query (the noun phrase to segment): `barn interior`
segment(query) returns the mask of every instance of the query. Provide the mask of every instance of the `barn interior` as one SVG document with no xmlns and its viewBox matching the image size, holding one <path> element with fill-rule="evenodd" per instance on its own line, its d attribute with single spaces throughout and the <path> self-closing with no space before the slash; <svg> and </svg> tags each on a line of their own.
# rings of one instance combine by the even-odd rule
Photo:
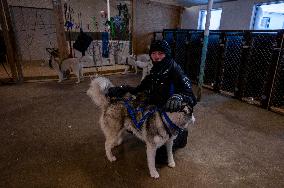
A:
<svg viewBox="0 0 284 188">
<path fill-rule="evenodd" d="M 123 0 L 0 0 L 0 137 L 0 187 L 171 187 L 284 187 L 284 182 L 284 45 L 284 2 L 271 0 Z M 198 101 L 193 110 L 196 122 L 188 127 L 187 146 L 174 152 L 175 168 L 171 168 L 164 164 L 156 163 L 160 177 L 155 180 L 149 174 L 145 144 L 130 132 L 126 134 L 122 144 L 112 149 L 118 161 L 110 162 L 105 155 L 105 137 L 100 127 L 101 109 L 95 105 L 87 94 L 91 81 L 100 76 L 108 78 L 115 86 L 128 85 L 135 87 L 140 84 L 145 76 L 151 74 L 151 68 L 155 66 L 149 53 L 151 41 L 165 40 L 171 48 L 171 57 L 182 69 L 191 82 L 193 91 Z M 76 66 L 69 72 L 62 71 L 64 61 L 71 59 L 78 63 L 82 76 L 76 73 Z"/>
</svg>

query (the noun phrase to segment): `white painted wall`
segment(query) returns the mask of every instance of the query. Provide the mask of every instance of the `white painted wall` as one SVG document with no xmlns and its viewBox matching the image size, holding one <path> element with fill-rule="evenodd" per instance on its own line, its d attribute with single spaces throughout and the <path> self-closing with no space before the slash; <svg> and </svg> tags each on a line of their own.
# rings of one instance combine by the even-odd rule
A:
<svg viewBox="0 0 284 188">
<path fill-rule="evenodd" d="M 101 10 L 107 11 L 107 5 L 106 1 L 102 0 L 69 0 L 66 2 L 70 2 L 74 12 L 72 16 L 75 22 L 75 24 L 79 24 L 82 19 L 82 24 L 84 32 L 85 31 L 93 32 L 98 31 L 102 32 L 105 30 L 105 26 L 102 24 L 107 20 L 105 19 L 103 20 L 100 13 Z M 34 7 L 37 8 L 48 8 L 52 9 L 52 0 L 8 0 L 8 4 L 14 6 Z M 109 15 L 113 16 L 118 15 L 117 5 L 120 3 L 125 4 L 125 2 L 128 6 L 129 12 L 131 15 L 131 3 L 128 1 L 122 1 L 124 0 L 116 1 L 112 0 L 111 2 L 110 0 L 110 8 L 111 14 Z M 98 22 L 98 29 L 96 28 L 94 24 L 93 17 L 95 17 Z M 78 13 L 81 13 L 81 18 L 79 21 L 78 17 Z M 61 0 L 62 5 L 62 7 L 65 1 L 66 0 Z M 72 30 L 75 31 L 79 31 L 79 28 Z"/>
<path fill-rule="evenodd" d="M 8 0 L 8 4 L 12 6 L 11 11 L 16 37 L 17 44 L 20 46 L 20 50 L 21 56 L 23 61 L 38 60 L 48 60 L 48 54 L 45 49 L 48 47 L 57 47 L 56 33 L 53 13 L 52 8 L 52 0 Z M 74 19 L 75 23 L 79 23 L 78 17 L 78 13 L 81 12 L 82 16 L 81 17 L 82 22 L 83 30 L 87 32 L 88 31 L 94 32 L 95 31 L 104 31 L 105 27 L 103 23 L 106 21 L 101 18 L 100 11 L 105 10 L 106 12 L 107 6 L 106 1 L 102 0 L 70 0 L 71 6 L 73 8 L 74 12 L 72 16 Z M 116 1 L 112 0 L 110 8 L 111 10 L 111 16 L 118 15 L 117 5 L 120 3 L 127 3 L 129 6 L 129 13 L 131 13 L 131 5 L 129 1 Z M 98 23 L 99 28 L 97 29 L 94 25 L 92 17 L 95 16 L 99 24 Z M 127 50 L 127 54 L 129 47 L 129 43 L 126 48 L 122 48 Z M 79 31 L 79 28 L 71 30 L 74 31 Z M 63 6 L 65 0 L 61 0 Z M 44 23 L 44 26 L 41 24 Z"/>
<path fill-rule="evenodd" d="M 12 20 L 16 38 L 16 42 L 20 49 L 20 54 L 23 61 L 40 60 L 46 60 L 49 56 L 45 49 L 48 48 L 57 47 L 56 31 L 54 19 L 53 20 L 54 14 L 52 9 L 33 8 L 18 7 L 13 6 L 10 8 L 11 16 Z"/>
<path fill-rule="evenodd" d="M 251 22 L 252 16 L 252 12 L 255 4 L 259 3 L 268 2 L 274 2 L 277 0 L 238 0 L 236 1 L 227 2 L 221 3 L 215 3 L 213 6 L 214 9 L 218 8 L 222 8 L 222 15 L 220 27 L 220 30 L 246 30 L 250 29 Z M 204 5 L 200 6 L 196 6 L 188 8 L 185 8 L 182 14 L 181 19 L 181 28 L 184 29 L 197 29 L 198 23 L 199 10 L 204 9 L 206 9 L 207 5 Z"/>
<path fill-rule="evenodd" d="M 44 8 L 52 8 L 52 0 L 8 0 L 8 4 L 14 6 L 22 6 L 27 7 Z"/>
<path fill-rule="evenodd" d="M 79 25 L 80 21 L 82 21 L 82 25 L 83 31 L 89 32 L 93 32 L 97 31 L 100 32 L 104 32 L 106 27 L 104 25 L 105 21 L 106 23 L 107 18 L 102 18 L 101 15 L 100 11 L 104 11 L 107 12 L 107 2 L 103 0 L 95 0 L 97 1 L 91 0 L 84 0 L 84 2 L 81 1 L 83 0 L 71 0 L 66 2 L 71 2 L 71 7 L 73 8 L 74 12 L 72 15 L 73 20 L 74 18 L 75 24 Z M 118 11 L 116 5 L 120 3 L 116 1 L 111 1 L 110 5 L 110 9 L 111 13 L 110 16 L 114 16 L 118 14 Z M 98 23 L 98 27 L 97 29 L 94 23 L 93 17 L 95 17 L 95 19 Z M 73 29 L 72 31 L 77 31 L 81 30 L 78 27 L 77 29 Z M 78 13 L 81 13 L 81 19 L 78 18 Z M 129 12 L 131 13 L 131 8 L 129 8 Z M 64 1 L 62 1 L 63 5 Z"/>
</svg>

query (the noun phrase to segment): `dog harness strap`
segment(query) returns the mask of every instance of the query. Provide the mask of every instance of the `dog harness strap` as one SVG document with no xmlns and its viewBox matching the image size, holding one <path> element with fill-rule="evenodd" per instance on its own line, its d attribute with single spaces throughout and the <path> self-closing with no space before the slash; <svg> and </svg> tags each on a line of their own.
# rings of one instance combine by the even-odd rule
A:
<svg viewBox="0 0 284 188">
<path fill-rule="evenodd" d="M 161 112 L 161 113 L 164 118 L 166 122 L 166 124 L 164 121 L 164 123 L 167 127 L 168 125 L 170 129 L 173 130 L 177 130 L 178 132 L 182 130 L 182 129 L 177 126 L 173 123 L 169 117 L 166 112 Z"/>
<path fill-rule="evenodd" d="M 153 108 L 146 113 L 139 121 L 139 123 L 136 118 L 136 113 L 140 111 L 141 111 L 143 114 L 144 110 L 143 108 L 133 109 L 129 103 L 127 103 L 133 99 L 131 98 L 124 100 L 124 104 L 127 109 L 128 113 L 137 129 L 141 130 L 141 128 L 145 121 L 157 111 L 157 108 Z"/>
<path fill-rule="evenodd" d="M 128 103 L 129 99 L 127 100 L 125 100 L 124 103 L 125 107 L 126 107 L 129 114 L 132 120 L 136 127 L 137 127 L 138 124 L 136 118 L 135 113 L 132 108 Z"/>
<path fill-rule="evenodd" d="M 136 113 L 140 111 L 141 112 L 142 112 L 143 114 L 144 110 L 143 108 L 139 108 L 135 109 L 128 103 L 133 99 L 131 98 L 127 99 L 124 99 L 124 104 L 128 112 L 128 113 L 137 129 L 141 130 L 141 128 L 145 121 L 156 112 L 158 111 L 158 109 L 159 108 L 155 107 L 149 110 L 138 122 L 136 118 Z M 165 118 L 162 118 L 162 119 L 167 132 L 170 136 L 172 135 L 172 131 L 170 130 L 175 130 L 179 132 L 182 130 L 182 129 L 177 126 L 173 123 L 169 117 L 166 112 L 162 111 L 159 110 L 160 112 L 160 115 Z"/>
<path fill-rule="evenodd" d="M 162 119 L 166 130 L 169 135 L 172 136 L 172 134 L 173 134 L 171 130 L 181 131 L 181 128 L 180 128 L 173 123 L 169 117 L 166 112 L 162 111 L 160 111 L 160 115 Z M 172 96 L 174 95 L 175 89 L 173 82 L 170 83 L 169 95 Z"/>
<path fill-rule="evenodd" d="M 169 135 L 169 137 L 172 137 L 173 134 L 169 127 L 167 126 L 164 118 L 163 117 L 162 113 L 159 113 L 160 116 L 164 125 L 164 127 L 166 131 Z"/>
<path fill-rule="evenodd" d="M 173 82 L 171 82 L 169 92 L 170 96 L 174 95 L 174 90 L 175 90 Z"/>
<path fill-rule="evenodd" d="M 154 114 L 157 110 L 155 108 L 153 109 L 152 109 L 145 114 L 141 119 L 136 127 L 139 129 L 141 129 L 142 126 L 147 119 Z"/>
</svg>

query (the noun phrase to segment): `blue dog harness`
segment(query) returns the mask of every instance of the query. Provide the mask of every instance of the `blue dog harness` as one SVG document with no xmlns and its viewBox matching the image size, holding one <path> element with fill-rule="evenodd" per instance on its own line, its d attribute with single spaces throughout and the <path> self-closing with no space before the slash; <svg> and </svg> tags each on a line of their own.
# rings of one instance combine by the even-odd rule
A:
<svg viewBox="0 0 284 188">
<path fill-rule="evenodd" d="M 135 109 L 128 103 L 133 99 L 131 98 L 128 99 L 123 99 L 124 103 L 124 104 L 133 123 L 138 130 L 142 130 L 141 129 L 145 121 L 150 117 L 156 112 L 159 112 L 162 119 L 165 127 L 167 131 L 170 136 L 172 135 L 172 132 L 180 132 L 182 129 L 173 123 L 165 111 L 155 106 L 150 109 L 146 113 L 144 109 L 140 107 Z M 170 89 L 170 95 L 172 96 L 174 93 L 174 86 L 171 82 Z M 136 116 L 138 112 L 141 112 L 143 115 L 141 119 L 139 120 L 137 120 Z"/>
<path fill-rule="evenodd" d="M 124 100 L 124 104 L 128 112 L 128 113 L 137 129 L 141 130 L 141 128 L 145 121 L 154 114 L 157 110 L 157 108 L 155 107 L 151 109 L 146 113 L 145 114 L 144 113 L 144 109 L 139 107 L 139 108 L 134 109 L 129 103 L 132 99 L 133 98 L 129 98 L 129 99 Z M 142 117 L 138 122 L 136 116 L 136 115 L 139 111 L 140 112 L 143 114 L 144 114 Z"/>
</svg>

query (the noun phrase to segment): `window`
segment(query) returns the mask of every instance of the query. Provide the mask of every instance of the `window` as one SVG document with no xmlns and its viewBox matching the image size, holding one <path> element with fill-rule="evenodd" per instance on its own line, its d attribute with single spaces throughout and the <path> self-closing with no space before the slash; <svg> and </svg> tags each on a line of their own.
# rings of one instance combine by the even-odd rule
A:
<svg viewBox="0 0 284 188">
<path fill-rule="evenodd" d="M 261 19 L 261 23 L 260 26 L 264 28 L 269 28 L 270 21 L 270 17 L 264 17 Z"/>
<path fill-rule="evenodd" d="M 218 30 L 220 27 L 220 23 L 221 19 L 222 9 L 212 9 L 211 12 L 210 26 L 209 29 L 212 30 Z M 200 10 L 199 14 L 198 27 L 197 29 L 202 30 L 206 29 L 205 28 L 205 26 L 206 20 L 207 10 Z"/>
<path fill-rule="evenodd" d="M 267 30 L 280 29 L 284 29 L 284 5 L 283 1 L 282 3 L 277 2 L 279 3 L 259 4 L 255 6 L 255 11 L 253 23 L 251 28 L 255 30 Z"/>
</svg>

